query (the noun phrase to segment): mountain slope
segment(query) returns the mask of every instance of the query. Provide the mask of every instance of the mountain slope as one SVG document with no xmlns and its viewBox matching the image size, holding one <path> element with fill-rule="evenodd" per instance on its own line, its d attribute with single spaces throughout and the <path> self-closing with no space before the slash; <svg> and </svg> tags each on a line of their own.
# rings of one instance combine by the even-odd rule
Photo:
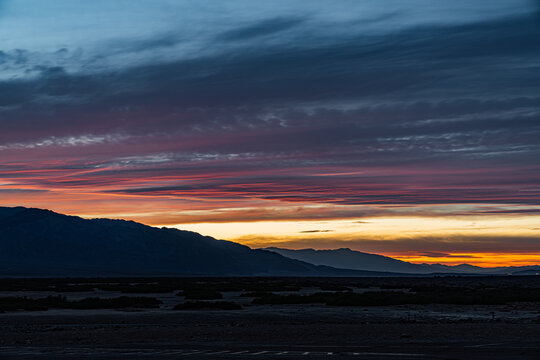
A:
<svg viewBox="0 0 540 360">
<path fill-rule="evenodd" d="M 111 276 L 132 275 L 136 276 L 151 275 L 296 275 L 301 276 L 310 275 L 317 276 L 378 275 L 367 273 L 347 271 L 314 265 L 284 257 L 276 253 L 262 250 L 254 250 L 242 245 L 226 241 L 218 240 L 192 232 L 166 228 L 155 228 L 130 221 L 103 219 L 84 219 L 79 217 L 62 215 L 51 211 L 31 208 L 0 208 L 0 276 L 75 276 L 96 275 Z"/>
<path fill-rule="evenodd" d="M 426 274 L 439 271 L 445 271 L 442 269 L 432 269 L 427 265 L 412 264 L 385 256 L 360 252 L 345 248 L 330 250 L 319 250 L 309 249 L 293 250 L 270 247 L 263 250 L 272 251 L 289 258 L 307 262 L 313 264 L 330 266 L 338 268 L 349 269 L 375 271 L 383 271 L 404 273 L 417 274 Z"/>
<path fill-rule="evenodd" d="M 414 264 L 384 256 L 356 251 L 346 248 L 327 250 L 319 250 L 309 249 L 293 250 L 271 247 L 263 249 L 265 250 L 272 251 L 287 257 L 317 265 L 323 265 L 338 268 L 360 270 L 418 274 L 433 274 L 437 273 L 458 274 L 521 274 L 534 273 L 538 272 L 539 266 L 507 267 L 485 268 L 464 264 L 453 266 L 438 264 Z"/>
</svg>

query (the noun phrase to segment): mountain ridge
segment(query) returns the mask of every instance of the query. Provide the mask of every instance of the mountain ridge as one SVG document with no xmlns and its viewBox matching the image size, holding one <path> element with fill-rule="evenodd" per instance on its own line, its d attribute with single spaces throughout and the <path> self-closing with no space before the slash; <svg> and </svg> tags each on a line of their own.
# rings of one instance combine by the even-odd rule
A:
<svg viewBox="0 0 540 360">
<path fill-rule="evenodd" d="M 21 207 L 0 207 L 0 276 L 197 276 L 201 275 L 238 276 L 383 276 L 465 275 L 478 274 L 484 275 L 517 274 L 535 274 L 540 272 L 540 266 L 482 268 L 467 264 L 452 266 L 440 264 L 415 264 L 376 254 L 364 253 L 346 248 L 323 250 L 308 249 L 296 250 L 273 248 L 253 249 L 231 241 L 219 240 L 193 232 L 165 227 L 153 227 L 128 220 L 103 218 L 87 219 L 76 216 L 59 214 L 51 210 Z"/>
<path fill-rule="evenodd" d="M 325 266 L 319 266 L 288 258 L 272 252 L 256 249 L 225 240 L 219 240 L 193 232 L 176 229 L 152 227 L 131 221 L 107 219 L 84 219 L 80 217 L 60 214 L 49 210 L 20 207 L 0 207 L 0 276 L 137 276 L 144 275 L 184 276 L 204 275 L 249 276 L 384 276 L 389 274 L 338 269 Z"/>
<path fill-rule="evenodd" d="M 411 263 L 385 256 L 357 251 L 349 248 L 327 249 L 320 250 L 309 248 L 296 250 L 273 247 L 262 248 L 262 249 L 275 252 L 283 256 L 317 265 L 324 265 L 339 268 L 344 268 L 356 270 L 377 271 L 383 271 L 423 275 L 446 274 L 459 274 L 496 275 L 525 272 L 540 272 L 540 265 L 536 265 L 516 267 L 512 266 L 508 267 L 501 267 L 485 268 L 468 264 L 461 264 L 453 266 L 441 264 L 421 264 Z"/>
</svg>

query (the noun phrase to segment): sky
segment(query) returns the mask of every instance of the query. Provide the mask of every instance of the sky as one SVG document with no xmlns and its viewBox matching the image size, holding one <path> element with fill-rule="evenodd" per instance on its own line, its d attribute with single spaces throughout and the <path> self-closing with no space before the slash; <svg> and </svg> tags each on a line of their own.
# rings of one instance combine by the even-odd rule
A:
<svg viewBox="0 0 540 360">
<path fill-rule="evenodd" d="M 540 264 L 540 0 L 337 0 L 286 1 L 78 0 L 0 0 L 0 206 L 38 207 L 89 218 L 102 217 L 129 219 L 155 226 L 176 227 L 257 247 L 269 246 L 325 249 L 346 247 L 415 262 L 457 264 L 465 262 L 484 266 Z"/>
</svg>

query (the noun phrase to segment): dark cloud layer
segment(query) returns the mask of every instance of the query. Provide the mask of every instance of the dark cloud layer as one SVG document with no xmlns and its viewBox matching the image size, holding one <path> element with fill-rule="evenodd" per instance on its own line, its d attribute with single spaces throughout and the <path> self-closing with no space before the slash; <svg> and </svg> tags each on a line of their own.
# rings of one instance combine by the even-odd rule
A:
<svg viewBox="0 0 540 360">
<path fill-rule="evenodd" d="M 453 255 L 448 253 L 436 252 L 425 252 L 418 254 L 421 256 L 435 258 L 475 258 L 475 256 L 473 255 Z"/>
<path fill-rule="evenodd" d="M 0 168 L 0 176 L 31 186 L 70 188 L 90 187 L 108 193 L 179 197 L 246 198 L 338 204 L 419 204 L 464 203 L 540 204 L 540 120 L 540 26 L 536 15 L 527 16 L 456 25 L 427 25 L 377 34 L 326 28 L 315 31 L 316 25 L 310 17 L 275 17 L 214 35 L 207 46 L 216 50 L 197 57 L 180 60 L 158 59 L 155 63 L 89 72 L 70 70 L 62 66 L 40 65 L 28 61 L 29 50 L 0 51 L 0 66 L 25 68 L 32 76 L 0 80 L 0 152 L 5 169 Z M 104 58 L 114 53 L 173 46 L 183 40 L 180 35 L 169 33 L 160 38 L 145 39 L 102 50 Z M 34 174 L 16 168 L 29 157 Z"/>
<path fill-rule="evenodd" d="M 311 237 L 297 238 L 277 237 L 247 236 L 236 239 L 238 241 L 250 243 L 256 246 L 263 246 L 267 243 L 277 247 L 284 246 L 297 249 L 310 247 L 319 248 L 336 248 L 346 246 L 350 248 L 373 253 L 406 253 L 421 250 L 417 255 L 431 257 L 454 257 L 450 254 L 459 254 L 459 258 L 468 257 L 467 254 L 482 253 L 496 253 L 503 254 L 507 253 L 538 254 L 540 247 L 540 238 L 536 236 L 504 236 L 460 235 L 442 236 L 398 237 L 394 239 L 384 239 L 368 237 L 361 237 L 345 239 L 341 236 L 319 238 Z"/>
<path fill-rule="evenodd" d="M 301 18 L 274 18 L 258 23 L 246 26 L 245 27 L 232 30 L 222 33 L 216 38 L 219 41 L 233 41 L 246 40 L 271 35 L 284 31 L 300 24 L 304 20 Z"/>
</svg>

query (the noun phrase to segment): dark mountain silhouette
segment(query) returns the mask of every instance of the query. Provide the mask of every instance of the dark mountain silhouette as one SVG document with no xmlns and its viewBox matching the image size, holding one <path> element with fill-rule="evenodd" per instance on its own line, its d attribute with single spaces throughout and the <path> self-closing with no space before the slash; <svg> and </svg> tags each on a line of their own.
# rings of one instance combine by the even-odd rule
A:
<svg viewBox="0 0 540 360">
<path fill-rule="evenodd" d="M 540 266 L 535 266 L 528 269 L 518 270 L 512 273 L 514 275 L 540 275 Z"/>
<path fill-rule="evenodd" d="M 323 265 L 338 268 L 342 268 L 358 270 L 375 271 L 416 274 L 517 274 L 537 273 L 540 268 L 540 266 L 506 267 L 485 268 L 466 264 L 451 266 L 439 264 L 414 264 L 384 256 L 356 251 L 346 248 L 327 250 L 320 250 L 308 249 L 294 250 L 271 247 L 263 249 L 265 250 L 272 251 L 289 258 L 303 261 L 316 265 Z"/>
<path fill-rule="evenodd" d="M 375 273 L 344 270 L 311 264 L 281 256 L 274 252 L 253 249 L 233 242 L 218 240 L 192 232 L 166 228 L 156 228 L 130 221 L 103 219 L 84 219 L 79 217 L 62 215 L 51 211 L 25 207 L 7 208 L 0 207 L 0 276 L 140 276 L 163 275 L 244 275 L 355 276 L 386 275 Z"/>
<path fill-rule="evenodd" d="M 414 264 L 402 261 L 385 256 L 360 252 L 345 248 L 329 250 L 319 250 L 309 249 L 293 250 L 271 247 L 263 249 L 274 252 L 292 259 L 295 259 L 318 265 L 323 265 L 350 269 L 365 270 L 378 269 L 376 271 L 380 271 L 380 269 L 387 269 L 384 271 L 394 272 L 416 274 L 426 274 L 441 271 L 441 269 L 434 270 L 427 265 Z"/>
</svg>

